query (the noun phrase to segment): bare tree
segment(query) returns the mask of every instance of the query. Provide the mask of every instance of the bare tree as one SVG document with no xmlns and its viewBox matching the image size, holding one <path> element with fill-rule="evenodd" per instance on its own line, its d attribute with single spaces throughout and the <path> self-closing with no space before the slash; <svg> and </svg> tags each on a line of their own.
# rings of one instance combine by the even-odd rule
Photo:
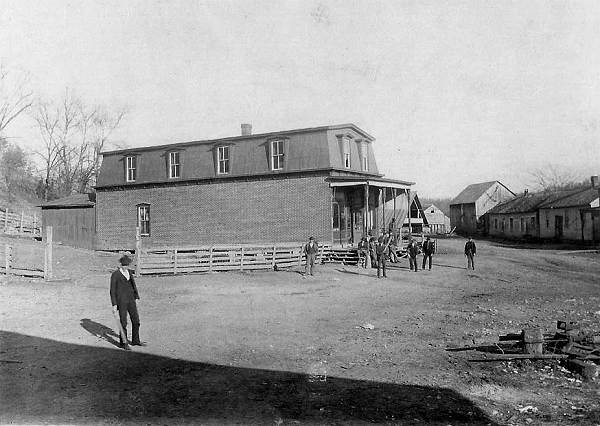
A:
<svg viewBox="0 0 600 426">
<path fill-rule="evenodd" d="M 29 80 L 27 74 L 9 70 L 4 64 L 0 64 L 0 141 L 6 127 L 14 120 L 32 106 L 33 100 L 33 93 L 28 87 Z"/>
<path fill-rule="evenodd" d="M 531 177 L 532 185 L 537 189 L 541 191 L 550 191 L 572 189 L 581 186 L 582 178 L 578 173 L 571 169 L 555 164 L 550 164 L 536 169 L 529 173 Z"/>
<path fill-rule="evenodd" d="M 67 89 L 61 102 L 56 105 L 40 102 L 36 109 L 34 117 L 38 126 L 45 147 L 36 153 L 45 161 L 46 183 L 46 190 L 53 183 L 56 187 L 59 195 L 64 196 L 76 192 L 85 192 L 93 185 L 99 167 L 100 153 L 108 141 L 112 133 L 118 126 L 126 112 L 122 110 L 114 113 L 97 106 L 89 107 Z M 45 190 L 46 200 L 49 192 Z"/>
</svg>

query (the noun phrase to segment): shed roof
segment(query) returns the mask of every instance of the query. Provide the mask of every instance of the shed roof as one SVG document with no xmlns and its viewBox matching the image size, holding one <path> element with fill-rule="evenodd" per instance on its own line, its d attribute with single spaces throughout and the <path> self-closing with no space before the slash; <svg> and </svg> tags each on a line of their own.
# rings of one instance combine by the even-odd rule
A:
<svg viewBox="0 0 600 426">
<path fill-rule="evenodd" d="M 491 181 L 487 182 L 479 183 L 469 185 L 457 196 L 449 203 L 452 205 L 459 204 L 463 204 L 474 203 L 489 189 L 496 184 L 500 184 L 510 192 L 513 193 L 504 185 L 498 181 Z"/>
<path fill-rule="evenodd" d="M 87 193 L 83 194 L 77 193 L 79 194 L 73 194 L 69 196 L 47 202 L 41 205 L 42 209 L 47 208 L 79 207 L 91 207 L 95 205 L 95 193 Z"/>
<path fill-rule="evenodd" d="M 538 208 L 554 208 L 577 207 L 590 207 L 591 203 L 600 197 L 598 188 L 592 188 L 588 188 L 572 191 L 568 191 L 561 193 L 561 196 L 544 202 Z"/>
<path fill-rule="evenodd" d="M 554 194 L 549 194 L 539 193 L 537 194 L 532 194 L 522 195 L 497 205 L 488 211 L 489 214 L 498 214 L 521 213 L 532 212 L 537 210 L 538 206 Z"/>
</svg>

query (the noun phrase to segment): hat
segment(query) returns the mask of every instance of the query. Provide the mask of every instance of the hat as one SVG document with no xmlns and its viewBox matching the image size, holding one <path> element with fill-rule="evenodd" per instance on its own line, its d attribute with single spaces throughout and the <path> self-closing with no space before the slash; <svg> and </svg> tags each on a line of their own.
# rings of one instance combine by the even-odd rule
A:
<svg viewBox="0 0 600 426">
<path fill-rule="evenodd" d="M 124 254 L 119 260 L 119 261 L 122 266 L 126 266 L 131 264 L 132 260 L 131 259 L 128 255 Z"/>
<path fill-rule="evenodd" d="M 314 240 L 315 239 L 312 235 L 311 237 L 310 235 L 309 240 Z"/>
</svg>

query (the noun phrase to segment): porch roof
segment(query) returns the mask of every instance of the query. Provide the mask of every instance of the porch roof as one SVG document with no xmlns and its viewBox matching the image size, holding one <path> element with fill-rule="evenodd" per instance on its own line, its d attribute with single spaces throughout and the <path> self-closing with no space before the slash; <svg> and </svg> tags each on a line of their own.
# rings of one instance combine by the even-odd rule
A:
<svg viewBox="0 0 600 426">
<path fill-rule="evenodd" d="M 401 189 L 410 189 L 414 182 L 403 181 L 378 177 L 355 177 L 337 176 L 333 176 L 326 179 L 329 183 L 330 187 L 358 186 L 367 185 L 377 187 L 383 187 Z"/>
</svg>

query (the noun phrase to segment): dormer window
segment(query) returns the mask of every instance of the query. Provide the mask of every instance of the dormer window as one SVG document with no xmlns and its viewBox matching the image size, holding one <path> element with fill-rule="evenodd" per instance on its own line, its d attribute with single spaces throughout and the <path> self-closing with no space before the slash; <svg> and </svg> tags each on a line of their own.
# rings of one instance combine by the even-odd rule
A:
<svg viewBox="0 0 600 426">
<path fill-rule="evenodd" d="M 230 174 L 230 146 L 219 146 L 217 154 L 217 174 Z"/>
<path fill-rule="evenodd" d="M 137 157 L 135 156 L 127 156 L 126 159 L 126 182 L 134 182 L 136 181 L 137 171 Z"/>
<path fill-rule="evenodd" d="M 361 163 L 362 171 L 367 171 L 369 170 L 368 159 L 369 154 L 368 151 L 368 144 L 365 142 L 361 142 Z"/>
<path fill-rule="evenodd" d="M 180 153 L 178 152 L 170 152 L 169 155 L 169 178 L 179 178 L 181 169 L 180 162 Z"/>
<path fill-rule="evenodd" d="M 271 170 L 283 170 L 284 166 L 284 140 L 275 140 L 271 142 Z"/>
<path fill-rule="evenodd" d="M 345 168 L 350 168 L 351 166 L 351 161 L 350 144 L 350 140 L 347 138 L 343 138 L 342 142 L 343 146 L 343 163 Z"/>
</svg>

